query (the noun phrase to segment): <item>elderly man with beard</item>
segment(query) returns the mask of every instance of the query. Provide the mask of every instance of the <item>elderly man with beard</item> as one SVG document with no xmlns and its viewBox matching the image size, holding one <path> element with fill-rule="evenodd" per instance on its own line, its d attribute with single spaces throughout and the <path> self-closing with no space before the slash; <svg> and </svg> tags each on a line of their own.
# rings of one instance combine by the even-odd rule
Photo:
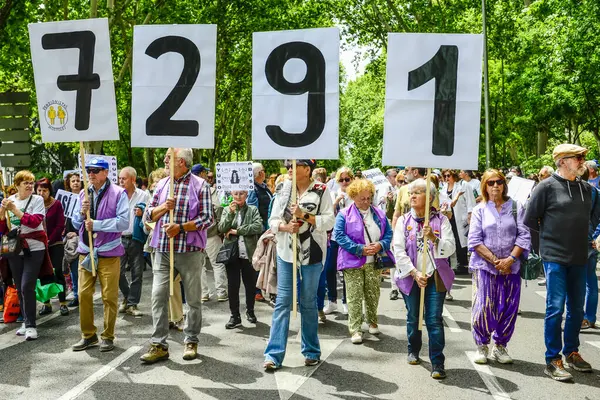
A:
<svg viewBox="0 0 600 400">
<path fill-rule="evenodd" d="M 557 381 L 569 381 L 573 379 L 572 375 L 564 369 L 561 353 L 566 357 L 566 362 L 572 369 L 582 372 L 592 372 L 592 366 L 579 355 L 579 335 L 584 315 L 584 305 L 586 289 L 586 267 L 588 252 L 588 230 L 591 216 L 600 212 L 600 202 L 593 202 L 591 185 L 579 178 L 587 170 L 584 163 L 587 149 L 571 144 L 561 144 L 554 149 L 553 156 L 558 170 L 551 177 L 542 181 L 532 193 L 525 215 L 526 224 L 531 228 L 540 231 L 540 250 L 546 276 L 547 297 L 544 330 L 546 367 L 544 373 Z M 567 309 L 564 331 L 564 346 L 561 334 L 561 325 L 565 302 Z"/>
</svg>

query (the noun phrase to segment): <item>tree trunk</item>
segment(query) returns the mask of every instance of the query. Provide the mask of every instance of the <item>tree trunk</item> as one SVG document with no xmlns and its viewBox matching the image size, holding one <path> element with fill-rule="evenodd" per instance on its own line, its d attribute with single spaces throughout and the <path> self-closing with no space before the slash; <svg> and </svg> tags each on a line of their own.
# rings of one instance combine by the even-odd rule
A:
<svg viewBox="0 0 600 400">
<path fill-rule="evenodd" d="M 86 154 L 91 154 L 100 155 L 102 154 L 103 142 L 101 141 L 91 141 L 89 142 L 84 142 L 84 147 Z"/>
<path fill-rule="evenodd" d="M 144 157 L 146 174 L 147 178 L 150 174 L 155 168 L 154 157 L 155 153 L 155 149 L 153 148 L 144 148 Z"/>
<path fill-rule="evenodd" d="M 538 130 L 537 143 L 537 150 L 536 155 L 539 157 L 543 155 L 546 152 L 548 140 L 548 132 L 546 128 Z"/>
</svg>

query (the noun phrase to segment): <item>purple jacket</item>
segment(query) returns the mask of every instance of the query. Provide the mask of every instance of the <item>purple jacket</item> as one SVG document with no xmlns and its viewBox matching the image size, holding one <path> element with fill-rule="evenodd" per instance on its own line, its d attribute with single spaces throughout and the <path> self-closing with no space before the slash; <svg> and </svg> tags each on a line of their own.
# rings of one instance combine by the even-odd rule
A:
<svg viewBox="0 0 600 400">
<path fill-rule="evenodd" d="M 97 207 L 96 220 L 103 220 L 117 217 L 117 207 L 118 199 L 125 190 L 119 186 L 114 184 L 108 184 Z M 107 243 L 114 241 L 121 238 L 121 232 L 105 232 L 99 231 L 94 233 L 93 246 L 96 249 Z M 98 251 L 98 256 L 103 257 L 119 257 L 125 254 L 124 247 L 120 244 L 114 248 L 105 252 Z M 88 234 L 85 228 L 85 224 L 82 224 L 79 230 L 79 237 L 80 243 L 87 243 L 88 238 Z M 80 202 L 84 201 L 84 191 L 79 192 Z M 79 254 L 89 254 L 80 247 L 78 249 Z"/>
<path fill-rule="evenodd" d="M 451 268 L 447 258 L 434 258 L 436 269 L 447 291 L 451 290 L 455 276 Z M 405 250 L 413 265 L 417 267 L 417 257 L 418 253 L 417 246 L 417 239 L 415 235 L 406 235 Z M 396 279 L 396 283 L 401 292 L 407 295 L 410 295 L 414 283 L 414 278 L 410 275 L 401 279 Z M 444 217 L 441 213 L 435 213 L 430 217 L 429 225 L 434 232 L 439 232 L 441 239 L 442 223 Z M 405 215 L 405 220 L 403 234 L 408 231 L 417 232 L 418 228 L 418 222 L 414 220 L 410 212 Z M 430 254 L 434 254 L 433 243 L 429 242 Z"/>
<path fill-rule="evenodd" d="M 532 244 L 529 230 L 524 224 L 524 209 L 517 205 L 517 224 L 512 211 L 512 199 L 505 202 L 502 206 L 499 213 L 494 203 L 490 201 L 480 203 L 473 209 L 468 238 L 468 247 L 472 253 L 469 265 L 471 269 L 482 269 L 496 276 L 499 272 L 495 266 L 483 259 L 474 249 L 479 245 L 483 244 L 498 258 L 508 258 L 515 245 L 523 249 L 523 256 L 527 257 Z M 517 260 L 511 265 L 511 274 L 519 273 L 521 261 Z"/>
<path fill-rule="evenodd" d="M 364 225 L 362 220 L 362 216 L 354 203 L 338 213 L 333 233 L 336 241 L 339 245 L 339 250 L 337 260 L 337 269 L 342 270 L 352 268 L 360 268 L 366 263 L 367 257 L 362 255 L 363 248 L 366 242 L 365 237 Z M 381 233 L 379 240 L 384 251 L 395 263 L 393 254 L 390 249 L 393 232 L 384 212 L 378 208 L 371 206 L 375 223 L 379 226 Z"/>
<path fill-rule="evenodd" d="M 198 194 L 205 181 L 201 178 L 191 173 L 190 178 L 190 186 L 188 192 L 189 209 L 188 214 L 188 220 L 192 220 L 198 217 L 200 204 Z M 201 230 L 199 231 L 190 231 L 186 232 L 186 241 L 188 245 L 194 246 L 203 249 L 206 247 L 207 235 L 207 230 Z M 169 177 L 163 179 L 157 184 L 155 197 L 158 193 L 159 199 L 158 204 L 162 204 L 166 201 L 169 190 Z M 162 228 L 163 223 L 161 218 L 157 223 L 154 229 L 155 234 L 152 235 L 150 247 L 158 248 L 160 236 L 166 234 Z"/>
</svg>

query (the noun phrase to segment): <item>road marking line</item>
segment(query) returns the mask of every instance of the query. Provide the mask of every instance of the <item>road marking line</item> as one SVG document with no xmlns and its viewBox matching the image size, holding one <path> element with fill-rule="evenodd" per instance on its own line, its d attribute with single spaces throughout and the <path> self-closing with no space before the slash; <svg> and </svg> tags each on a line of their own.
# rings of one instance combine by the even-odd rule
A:
<svg viewBox="0 0 600 400">
<path fill-rule="evenodd" d="M 545 291 L 536 291 L 535 293 L 542 297 L 542 298 L 546 299 L 546 296 L 547 292 Z"/>
<path fill-rule="evenodd" d="M 93 374 L 59 398 L 59 400 L 71 400 L 76 398 L 87 390 L 96 383 L 102 379 L 139 351 L 143 347 L 139 346 L 132 346 L 123 353 L 106 365 L 105 365 Z"/>
<path fill-rule="evenodd" d="M 7 348 L 23 342 L 25 340 L 23 336 L 17 336 L 16 332 L 20 327 L 6 332 L 0 335 L 0 350 L 3 350 Z M 61 315 L 58 310 L 53 313 L 37 319 L 36 324 L 37 327 Z M 95 301 L 101 298 L 101 293 L 96 293 L 93 298 Z"/>
<path fill-rule="evenodd" d="M 462 330 L 458 325 L 456 321 L 452 315 L 451 315 L 446 306 L 444 306 L 442 315 L 445 319 L 448 326 L 451 332 L 456 333 L 460 333 Z"/>
<path fill-rule="evenodd" d="M 599 348 L 600 350 L 600 342 L 598 341 L 587 341 L 584 343 L 586 343 L 593 346 Z"/>
<path fill-rule="evenodd" d="M 503 389 L 497 379 L 492 372 L 488 365 L 481 365 L 474 362 L 476 356 L 476 352 L 472 351 L 465 352 L 474 368 L 477 372 L 483 381 L 492 396 L 495 400 L 499 400 L 512 399 Z"/>
</svg>

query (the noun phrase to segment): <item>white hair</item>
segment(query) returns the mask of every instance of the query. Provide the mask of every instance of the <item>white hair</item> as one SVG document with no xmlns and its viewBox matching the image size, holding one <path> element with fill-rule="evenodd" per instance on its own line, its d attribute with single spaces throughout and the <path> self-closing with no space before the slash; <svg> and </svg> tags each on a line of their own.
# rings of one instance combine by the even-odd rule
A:
<svg viewBox="0 0 600 400">
<path fill-rule="evenodd" d="M 260 171 L 264 169 L 262 164 L 260 163 L 254 163 L 252 164 L 253 170 L 253 174 L 254 178 L 255 178 L 259 175 Z"/>
<path fill-rule="evenodd" d="M 554 173 L 555 171 L 553 167 L 549 166 L 543 166 L 540 171 L 546 173 L 550 175 Z"/>
<path fill-rule="evenodd" d="M 184 160 L 186 168 L 190 169 L 193 163 L 193 152 L 191 148 L 178 148 L 174 150 L 176 152 L 178 157 Z"/>
<path fill-rule="evenodd" d="M 137 173 L 136 171 L 133 167 L 129 166 L 127 166 L 123 168 L 122 167 L 121 172 L 125 172 L 129 177 L 133 177 L 134 181 L 137 177 Z"/>
<path fill-rule="evenodd" d="M 598 170 L 598 166 L 595 161 L 591 160 L 589 160 L 585 162 L 585 164 L 587 167 L 592 169 L 592 170 L 597 172 Z"/>
<path fill-rule="evenodd" d="M 409 194 L 411 192 L 415 189 L 421 188 L 425 189 L 427 185 L 426 184 L 426 180 L 427 179 L 419 178 L 410 183 L 408 189 Z M 433 182 L 431 180 L 430 183 L 430 202 L 433 202 L 436 198 L 438 192 Z"/>
</svg>

